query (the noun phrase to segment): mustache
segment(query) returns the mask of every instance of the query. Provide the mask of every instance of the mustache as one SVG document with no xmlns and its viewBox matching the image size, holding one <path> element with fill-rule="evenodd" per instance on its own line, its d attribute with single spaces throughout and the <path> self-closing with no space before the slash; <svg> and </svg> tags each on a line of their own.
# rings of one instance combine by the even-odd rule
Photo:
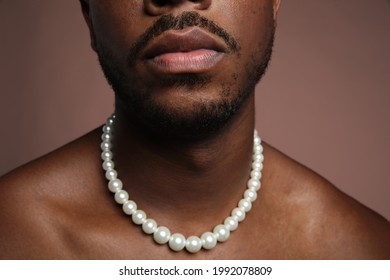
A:
<svg viewBox="0 0 390 280">
<path fill-rule="evenodd" d="M 198 12 L 185 12 L 176 17 L 170 14 L 161 16 L 159 19 L 154 22 L 152 26 L 145 31 L 131 46 L 128 57 L 128 61 L 130 64 L 135 60 L 137 56 L 152 40 L 168 30 L 181 30 L 188 27 L 199 27 L 221 38 L 227 46 L 229 51 L 239 55 L 241 49 L 236 39 L 221 27 L 212 21 L 202 16 Z"/>
</svg>

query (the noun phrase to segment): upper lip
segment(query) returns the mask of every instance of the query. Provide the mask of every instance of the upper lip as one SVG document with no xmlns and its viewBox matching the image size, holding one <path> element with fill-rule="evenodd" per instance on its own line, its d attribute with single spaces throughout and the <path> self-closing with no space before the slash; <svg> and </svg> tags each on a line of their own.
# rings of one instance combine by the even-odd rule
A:
<svg viewBox="0 0 390 280">
<path fill-rule="evenodd" d="M 162 34 L 152 41 L 146 49 L 144 53 L 146 58 L 150 59 L 163 54 L 167 53 L 184 52 L 188 52 L 201 49 L 205 49 L 214 50 L 218 52 L 226 52 L 226 45 L 212 36 L 212 35 L 198 28 L 190 28 L 185 30 L 177 31 L 167 31 Z"/>
</svg>

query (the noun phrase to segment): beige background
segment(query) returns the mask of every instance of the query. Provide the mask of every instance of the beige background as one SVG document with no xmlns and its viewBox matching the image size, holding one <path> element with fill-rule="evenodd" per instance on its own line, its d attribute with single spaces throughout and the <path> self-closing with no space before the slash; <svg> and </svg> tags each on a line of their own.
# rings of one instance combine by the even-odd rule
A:
<svg viewBox="0 0 390 280">
<path fill-rule="evenodd" d="M 263 139 L 267 141 L 295 159 L 318 172 L 347 193 L 390 219 L 390 150 L 388 146 L 390 142 L 390 31 L 390 3 L 384 0 L 284 0 L 280 16 L 274 57 L 267 75 L 257 90 L 257 126 Z M 94 53 L 90 50 L 87 31 L 82 19 L 77 0 L 0 0 L 0 109 L 1 123 L 0 146 L 0 175 L 56 148 L 100 125 L 113 109 L 113 94 L 103 78 Z"/>
</svg>

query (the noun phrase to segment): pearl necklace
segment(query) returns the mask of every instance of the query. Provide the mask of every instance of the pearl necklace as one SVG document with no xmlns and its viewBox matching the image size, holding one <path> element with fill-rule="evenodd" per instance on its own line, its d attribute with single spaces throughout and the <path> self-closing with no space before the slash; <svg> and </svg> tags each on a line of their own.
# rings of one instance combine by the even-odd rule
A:
<svg viewBox="0 0 390 280">
<path fill-rule="evenodd" d="M 101 157 L 103 161 L 102 167 L 105 171 L 105 176 L 108 181 L 108 187 L 111 192 L 115 194 L 114 197 L 117 203 L 122 205 L 123 212 L 131 217 L 134 224 L 141 226 L 144 233 L 153 236 L 154 241 L 159 244 L 168 244 L 169 248 L 174 251 L 180 251 L 184 249 L 191 253 L 195 253 L 203 249 L 209 250 L 215 247 L 218 242 L 224 242 L 228 240 L 231 232 L 236 230 L 240 222 L 244 220 L 247 212 L 251 211 L 252 203 L 257 199 L 257 192 L 261 186 L 260 180 L 262 175 L 261 173 L 263 166 L 263 148 L 260 140 L 255 129 L 254 134 L 253 160 L 251 173 L 242 199 L 238 202 L 238 206 L 231 211 L 231 215 L 226 218 L 223 223 L 215 226 L 212 232 L 205 232 L 200 237 L 196 236 L 185 238 L 183 234 L 177 233 L 171 234 L 171 231 L 166 227 L 157 225 L 156 221 L 148 217 L 144 211 L 137 208 L 137 204 L 133 201 L 129 199 L 129 194 L 123 188 L 122 182 L 118 177 L 113 160 L 113 154 L 111 150 L 112 144 L 112 134 L 115 115 L 112 115 L 103 127 L 102 141 L 101 146 L 102 152 Z"/>
</svg>

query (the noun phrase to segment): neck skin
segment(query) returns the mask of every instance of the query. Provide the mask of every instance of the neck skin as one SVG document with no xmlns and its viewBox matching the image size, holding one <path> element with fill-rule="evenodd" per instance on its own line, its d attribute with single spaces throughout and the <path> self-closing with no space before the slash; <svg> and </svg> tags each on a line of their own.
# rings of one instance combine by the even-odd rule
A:
<svg viewBox="0 0 390 280">
<path fill-rule="evenodd" d="M 123 181 L 124 189 L 128 191 L 131 200 L 135 201 L 140 209 L 144 210 L 150 218 L 155 219 L 158 224 L 170 227 L 185 234 L 198 234 L 223 221 L 241 198 L 246 186 L 251 169 L 254 122 L 254 94 L 252 94 L 228 124 L 216 134 L 210 137 L 192 142 L 171 142 L 143 135 L 128 123 L 121 112 L 117 108 L 113 151 L 118 177 Z M 199 228 L 199 232 L 194 232 L 194 228 Z"/>
</svg>

